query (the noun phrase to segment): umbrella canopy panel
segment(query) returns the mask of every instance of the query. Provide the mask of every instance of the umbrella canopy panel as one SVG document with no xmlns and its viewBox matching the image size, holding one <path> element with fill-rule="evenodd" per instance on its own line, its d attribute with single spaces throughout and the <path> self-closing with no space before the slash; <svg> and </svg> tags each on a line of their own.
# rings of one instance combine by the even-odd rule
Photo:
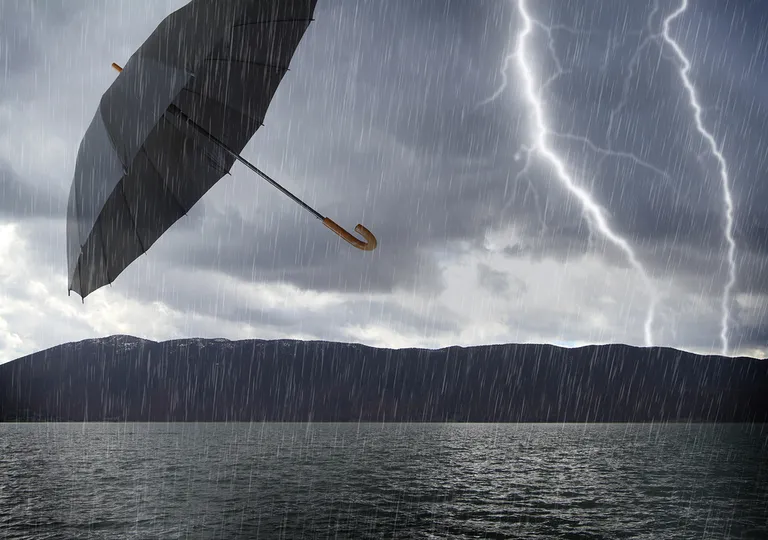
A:
<svg viewBox="0 0 768 540">
<path fill-rule="evenodd" d="M 134 54 L 103 97 L 80 146 L 69 197 L 67 229 L 69 288 L 84 297 L 112 281 L 150 246 L 232 168 L 234 158 L 168 111 L 176 108 L 238 154 L 262 124 L 271 101 L 312 18 L 317 0 L 194 0 L 167 17 Z"/>
</svg>

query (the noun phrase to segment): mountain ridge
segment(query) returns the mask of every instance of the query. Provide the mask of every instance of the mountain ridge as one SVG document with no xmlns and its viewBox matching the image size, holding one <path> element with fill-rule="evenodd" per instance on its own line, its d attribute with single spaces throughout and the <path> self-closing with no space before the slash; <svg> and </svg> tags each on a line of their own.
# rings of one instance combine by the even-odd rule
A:
<svg viewBox="0 0 768 540">
<path fill-rule="evenodd" d="M 61 344 L 0 365 L 0 421 L 351 421 L 584 422 L 664 422 L 699 421 L 768 422 L 768 362 L 761 359 L 698 354 L 665 347 L 644 348 L 622 344 L 592 345 L 571 348 L 545 344 L 498 344 L 463 347 L 386 349 L 361 344 L 322 341 L 204 338 L 186 338 L 157 341 L 122 334 Z"/>
<path fill-rule="evenodd" d="M 744 360 L 768 361 L 768 357 L 736 356 L 727 356 L 716 354 L 707 354 L 674 347 L 660 346 L 638 346 L 617 342 L 580 345 L 571 347 L 546 343 L 531 342 L 525 343 L 495 343 L 479 345 L 450 345 L 436 348 L 410 347 L 394 348 L 373 346 L 358 342 L 342 342 L 317 339 L 313 340 L 305 340 L 290 338 L 267 339 L 255 338 L 232 339 L 219 337 L 214 338 L 192 337 L 175 338 L 164 340 L 154 340 L 128 334 L 114 334 L 96 338 L 86 338 L 78 341 L 66 342 L 43 349 L 11 361 L 21 360 L 31 356 L 64 347 L 83 343 L 102 342 L 123 338 L 157 345 L 190 342 L 229 343 L 233 344 L 254 342 L 259 343 L 274 343 L 278 342 L 316 344 L 327 344 L 364 347 L 375 350 L 402 351 L 446 351 L 455 349 L 466 350 L 494 347 L 516 346 L 547 347 L 563 350 L 579 350 L 595 348 L 617 347 L 640 351 L 644 350 L 655 351 L 673 351 L 704 358 L 719 358 L 737 361 Z"/>
</svg>

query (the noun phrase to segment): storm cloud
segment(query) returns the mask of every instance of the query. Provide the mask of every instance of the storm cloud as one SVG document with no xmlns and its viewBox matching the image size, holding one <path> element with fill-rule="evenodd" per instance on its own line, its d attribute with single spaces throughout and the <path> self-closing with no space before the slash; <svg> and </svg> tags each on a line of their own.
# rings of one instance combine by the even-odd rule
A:
<svg viewBox="0 0 768 540">
<path fill-rule="evenodd" d="M 0 218 L 15 220 L 19 219 L 41 217 L 45 218 L 60 219 L 64 216 L 65 206 L 63 197 L 64 193 L 42 188 L 29 183 L 13 171 L 9 165 L 0 161 Z"/>
<path fill-rule="evenodd" d="M 203 323 L 212 335 L 297 335 L 392 344 L 546 340 L 553 342 L 619 341 L 641 343 L 646 296 L 624 253 L 607 244 L 547 161 L 530 150 L 536 137 L 514 64 L 503 70 L 521 23 L 515 2 L 419 0 L 322 0 L 261 127 L 243 155 L 321 212 L 351 230 L 359 221 L 375 232 L 380 248 L 368 254 L 353 250 L 281 194 L 238 164 L 195 208 L 93 302 L 97 305 L 133 305 L 171 321 L 160 329 L 124 314 L 92 332 L 118 328 L 154 338 L 197 332 Z M 660 39 L 651 39 L 678 2 L 550 2 L 529 2 L 529 9 L 539 22 L 531 41 L 537 82 L 550 81 L 542 92 L 552 146 L 577 182 L 605 209 L 611 227 L 629 241 L 660 293 L 658 344 L 704 349 L 716 347 L 720 297 L 726 274 L 722 188 L 717 164 L 696 128 L 676 59 Z M 53 295 L 60 295 L 64 264 L 61 200 L 69 186 L 78 142 L 112 76 L 109 61 L 123 62 L 166 14 L 185 3 L 180 0 L 161 3 L 4 2 L 0 11 L 0 38 L 6 70 L 0 99 L 0 218 L 15 225 L 12 238 L 25 246 L 28 260 Z M 740 5 L 704 0 L 676 20 L 671 29 L 689 56 L 705 119 L 727 158 L 735 205 L 738 276 L 733 303 L 733 346 L 761 350 L 768 322 L 760 301 L 766 294 L 768 200 L 765 80 L 766 42 L 759 37 L 768 9 L 757 3 Z M 67 306 L 92 322 L 88 300 L 83 308 L 74 297 Z M 51 218 L 51 224 L 25 227 L 29 216 Z M 284 295 L 286 305 L 268 305 L 276 295 Z M 493 100 L 487 101 L 506 79 L 508 87 Z"/>
</svg>

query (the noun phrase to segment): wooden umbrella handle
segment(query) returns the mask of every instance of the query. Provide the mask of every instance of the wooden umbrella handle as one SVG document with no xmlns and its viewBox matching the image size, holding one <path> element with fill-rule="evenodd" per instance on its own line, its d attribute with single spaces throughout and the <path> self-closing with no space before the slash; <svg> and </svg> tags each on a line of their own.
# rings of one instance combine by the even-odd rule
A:
<svg viewBox="0 0 768 540">
<path fill-rule="evenodd" d="M 377 240 L 371 231 L 369 230 L 361 224 L 359 224 L 355 227 L 355 231 L 364 237 L 365 241 L 360 240 L 329 218 L 325 217 L 322 221 L 324 225 L 335 233 L 340 237 L 353 246 L 364 251 L 373 251 L 377 246 Z"/>
</svg>

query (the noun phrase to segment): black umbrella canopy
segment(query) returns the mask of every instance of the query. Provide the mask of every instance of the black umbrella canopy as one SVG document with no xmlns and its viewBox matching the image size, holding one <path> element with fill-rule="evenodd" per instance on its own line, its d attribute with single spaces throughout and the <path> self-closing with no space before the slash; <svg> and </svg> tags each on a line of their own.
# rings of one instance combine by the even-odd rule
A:
<svg viewBox="0 0 768 540">
<path fill-rule="evenodd" d="M 147 250 L 172 224 L 185 215 L 200 198 L 231 169 L 237 156 L 260 127 L 272 99 L 313 16 L 317 0 L 193 0 L 164 19 L 131 58 L 103 97 L 80 145 L 68 203 L 67 236 L 69 287 L 83 298 L 104 285 L 112 283 L 123 270 Z"/>
</svg>

